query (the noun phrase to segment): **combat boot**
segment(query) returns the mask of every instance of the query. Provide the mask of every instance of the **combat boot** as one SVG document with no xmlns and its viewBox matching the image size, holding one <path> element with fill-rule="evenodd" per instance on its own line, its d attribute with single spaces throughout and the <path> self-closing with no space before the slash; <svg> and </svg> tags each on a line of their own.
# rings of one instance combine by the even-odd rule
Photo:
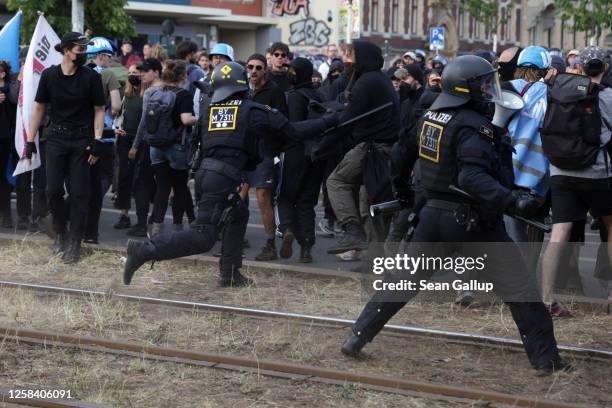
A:
<svg viewBox="0 0 612 408">
<path fill-rule="evenodd" d="M 292 245 L 295 238 L 293 232 L 288 228 L 283 235 L 281 247 L 279 254 L 281 258 L 286 259 L 291 258 L 293 253 L 292 249 Z"/>
<path fill-rule="evenodd" d="M 219 280 L 218 285 L 223 288 L 228 287 L 244 287 L 251 286 L 254 282 L 253 280 L 241 274 L 238 269 L 232 272 L 227 272 L 221 271 Z"/>
<path fill-rule="evenodd" d="M 273 238 L 267 240 L 266 245 L 262 250 L 260 254 L 255 257 L 255 260 L 260 261 L 268 261 L 275 260 L 278 258 L 275 245 L 275 239 Z"/>
<path fill-rule="evenodd" d="M 351 332 L 351 335 L 346 339 L 341 348 L 341 352 L 346 355 L 354 358 L 358 357 L 360 352 L 367 342 L 360 337 Z"/>
<path fill-rule="evenodd" d="M 312 244 L 308 243 L 310 242 L 305 242 L 301 247 L 299 262 L 302 263 L 312 263 L 313 259 L 311 253 Z"/>
<path fill-rule="evenodd" d="M 80 262 L 81 248 L 81 239 L 72 239 L 69 246 L 68 250 L 63 253 L 62 260 L 67 264 L 72 264 Z"/>
<path fill-rule="evenodd" d="M 541 377 L 548 376 L 554 373 L 561 372 L 570 372 L 574 371 L 574 367 L 568 363 L 564 362 L 559 356 L 545 364 L 536 367 L 536 376 Z"/>
<path fill-rule="evenodd" d="M 330 254 L 338 254 L 353 250 L 365 250 L 367 247 L 366 237 L 362 225 L 356 222 L 352 222 L 346 225 L 345 232 L 342 238 L 338 242 L 338 244 L 329 248 L 327 252 Z"/>
<path fill-rule="evenodd" d="M 125 285 L 129 285 L 135 272 L 145 263 L 148 261 L 154 260 L 154 255 L 156 251 L 154 244 L 150 241 L 141 241 L 129 239 L 127 245 L 127 256 L 124 268 L 123 279 Z"/>
<path fill-rule="evenodd" d="M 68 248 L 69 245 L 67 233 L 63 232 L 55 235 L 54 243 L 52 249 L 54 255 L 56 256 L 60 254 L 65 252 Z"/>
</svg>

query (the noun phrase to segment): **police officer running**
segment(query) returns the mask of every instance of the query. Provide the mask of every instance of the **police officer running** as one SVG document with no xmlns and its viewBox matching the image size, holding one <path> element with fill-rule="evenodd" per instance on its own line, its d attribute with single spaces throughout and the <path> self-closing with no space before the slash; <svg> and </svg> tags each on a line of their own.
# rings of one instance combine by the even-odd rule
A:
<svg viewBox="0 0 612 408">
<path fill-rule="evenodd" d="M 502 215 L 504 211 L 516 215 L 529 216 L 537 206 L 535 197 L 520 191 L 511 191 L 505 186 L 511 186 L 511 180 L 504 180 L 502 174 L 511 173 L 510 151 L 502 146 L 501 129 L 495 128 L 485 115 L 491 111 L 491 103 L 502 97 L 497 73 L 485 59 L 471 55 L 459 57 L 447 66 L 442 77 L 442 92 L 431 107 L 421 118 L 412 137 L 414 142 L 404 158 L 411 168 L 420 157 L 421 181 L 427 201 L 420 213 L 420 218 L 407 253 L 419 256 L 433 247 L 445 257 L 459 251 L 463 257 L 469 250 L 469 243 L 503 243 L 493 257 L 489 256 L 481 277 L 491 281 L 497 294 L 505 301 L 519 330 L 526 353 L 538 376 L 569 368 L 559 356 L 551 320 L 516 245 L 510 240 L 503 226 Z M 417 289 L 402 292 L 402 298 L 390 301 L 389 292 L 378 291 L 364 308 L 342 348 L 344 354 L 355 356 L 411 298 L 418 293 Z M 420 270 L 407 279 L 428 280 L 434 271 Z M 397 274 L 387 274 L 385 281 L 397 281 Z M 499 163 L 509 167 L 510 172 L 505 173 Z M 445 243 L 427 246 L 423 243 Z M 457 187 L 465 192 L 460 194 Z"/>
<path fill-rule="evenodd" d="M 34 140 L 44 115 L 46 104 L 50 107 L 50 125 L 46 130 L 47 196 L 53 220 L 53 228 L 57 234 L 53 250 L 56 255 L 63 253 L 62 258 L 66 263 L 79 262 L 81 242 L 84 232 L 90 194 L 90 167 L 95 164 L 100 154 L 100 146 L 104 125 L 104 109 L 106 104 L 100 75 L 86 67 L 88 39 L 80 33 L 70 32 L 62 36 L 61 43 L 56 45 L 55 49 L 63 54 L 62 63 L 45 69 L 42 73 L 36 96 L 27 137 L 26 156 L 29 161 L 37 152 Z M 65 183 L 69 190 L 70 212 L 70 239 L 68 233 L 66 208 L 64 200 Z"/>
<path fill-rule="evenodd" d="M 217 66 L 210 79 L 214 91 L 211 103 L 206 112 L 200 119 L 201 149 L 203 159 L 195 178 L 196 196 L 200 197 L 197 218 L 190 230 L 158 235 L 146 242 L 128 240 L 127 258 L 124 270 L 124 283 L 129 285 L 136 270 L 146 262 L 172 259 L 205 252 L 212 248 L 221 228 L 222 240 L 219 287 L 248 286 L 254 282 L 242 275 L 239 270 L 242 265 L 242 245 L 247 226 L 249 213 L 243 199 L 247 189 L 243 183 L 243 171 L 253 169 L 261 159 L 258 149 L 260 137 L 271 150 L 281 151 L 289 136 L 302 138 L 317 137 L 327 128 L 337 124 L 337 114 L 329 114 L 320 119 L 289 124 L 287 118 L 274 109 L 256 103 L 248 99 L 248 81 L 245 69 L 239 63 L 227 62 Z"/>
</svg>

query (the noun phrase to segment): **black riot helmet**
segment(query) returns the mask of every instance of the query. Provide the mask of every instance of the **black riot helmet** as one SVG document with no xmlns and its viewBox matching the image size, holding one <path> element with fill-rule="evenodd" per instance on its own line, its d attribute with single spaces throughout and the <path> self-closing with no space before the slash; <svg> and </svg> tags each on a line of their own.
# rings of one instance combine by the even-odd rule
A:
<svg viewBox="0 0 612 408">
<path fill-rule="evenodd" d="M 239 64 L 235 62 L 225 62 L 215 67 L 211 77 L 211 82 L 213 89 L 212 103 L 218 103 L 237 93 L 243 92 L 249 90 L 247 74 L 245 69 Z"/>
<path fill-rule="evenodd" d="M 457 58 L 450 63 L 444 70 L 441 80 L 442 92 L 430 108 L 435 110 L 460 106 L 470 101 L 481 102 L 494 102 L 501 99 L 501 87 L 497 72 L 488 61 L 481 57 L 473 55 L 465 55 Z"/>
</svg>

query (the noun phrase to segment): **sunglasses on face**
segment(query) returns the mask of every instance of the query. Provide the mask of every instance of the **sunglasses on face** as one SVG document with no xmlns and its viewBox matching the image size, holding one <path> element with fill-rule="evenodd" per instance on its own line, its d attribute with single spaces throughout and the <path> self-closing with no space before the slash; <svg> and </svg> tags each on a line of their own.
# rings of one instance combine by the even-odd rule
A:
<svg viewBox="0 0 612 408">
<path fill-rule="evenodd" d="M 278 58 L 285 58 L 286 56 L 286 54 L 284 53 L 274 53 L 273 55 Z"/>
<path fill-rule="evenodd" d="M 247 64 L 247 69 L 250 70 L 254 70 L 259 71 L 263 70 L 263 66 L 259 65 L 253 65 L 249 64 L 248 66 Z"/>
</svg>

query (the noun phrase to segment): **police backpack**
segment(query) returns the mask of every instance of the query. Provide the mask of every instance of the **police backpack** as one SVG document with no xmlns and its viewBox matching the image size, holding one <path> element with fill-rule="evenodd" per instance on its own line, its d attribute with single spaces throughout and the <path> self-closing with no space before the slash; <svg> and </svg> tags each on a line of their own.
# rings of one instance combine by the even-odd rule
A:
<svg viewBox="0 0 612 408">
<path fill-rule="evenodd" d="M 145 95 L 145 105 L 143 111 L 145 122 L 145 129 L 144 140 L 152 147 L 162 148 L 170 146 L 180 141 L 183 131 L 183 127 L 174 128 L 174 124 L 172 115 L 176 101 L 176 95 L 182 88 L 153 87 Z"/>
<path fill-rule="evenodd" d="M 589 77 L 581 75 L 563 73 L 556 76 L 549 86 L 547 98 L 548 106 L 540 131 L 544 153 L 553 165 L 564 170 L 578 170 L 588 167 L 596 162 L 600 148 L 600 138 L 602 122 L 602 117 L 600 113 L 598 93 L 603 88 L 598 84 L 592 83 Z"/>
</svg>

